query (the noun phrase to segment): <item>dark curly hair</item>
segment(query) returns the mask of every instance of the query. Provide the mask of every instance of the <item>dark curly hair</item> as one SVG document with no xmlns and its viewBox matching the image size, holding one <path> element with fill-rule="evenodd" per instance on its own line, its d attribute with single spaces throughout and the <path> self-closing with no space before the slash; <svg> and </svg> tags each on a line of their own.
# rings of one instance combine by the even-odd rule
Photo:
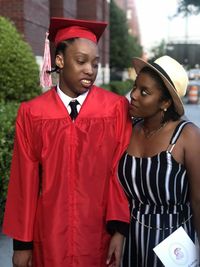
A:
<svg viewBox="0 0 200 267">
<path fill-rule="evenodd" d="M 55 57 L 59 54 L 63 54 L 64 56 L 66 49 L 78 38 L 70 38 L 72 39 L 68 39 L 61 42 L 57 45 L 55 52 Z M 60 72 L 60 68 L 56 65 L 54 68 L 49 71 L 46 72 L 50 74 L 54 72 L 58 73 Z"/>
</svg>

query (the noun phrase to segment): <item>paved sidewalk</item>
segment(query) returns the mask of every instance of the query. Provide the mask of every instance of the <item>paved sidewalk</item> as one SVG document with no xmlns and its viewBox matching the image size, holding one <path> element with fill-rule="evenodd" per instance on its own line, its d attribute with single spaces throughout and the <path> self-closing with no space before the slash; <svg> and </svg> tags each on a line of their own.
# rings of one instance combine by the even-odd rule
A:
<svg viewBox="0 0 200 267">
<path fill-rule="evenodd" d="M 0 233 L 0 267 L 12 267 L 12 260 L 11 262 L 13 248 L 12 247 L 12 239 L 9 238 L 1 233 L 1 230 Z"/>
</svg>

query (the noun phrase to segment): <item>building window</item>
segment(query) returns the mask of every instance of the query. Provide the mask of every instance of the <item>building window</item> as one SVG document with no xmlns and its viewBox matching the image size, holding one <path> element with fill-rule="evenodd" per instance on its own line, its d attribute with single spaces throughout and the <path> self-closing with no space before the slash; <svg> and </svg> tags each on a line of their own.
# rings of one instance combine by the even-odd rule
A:
<svg viewBox="0 0 200 267">
<path fill-rule="evenodd" d="M 127 12 L 127 19 L 130 20 L 132 19 L 132 13 L 131 9 L 128 9 Z"/>
</svg>

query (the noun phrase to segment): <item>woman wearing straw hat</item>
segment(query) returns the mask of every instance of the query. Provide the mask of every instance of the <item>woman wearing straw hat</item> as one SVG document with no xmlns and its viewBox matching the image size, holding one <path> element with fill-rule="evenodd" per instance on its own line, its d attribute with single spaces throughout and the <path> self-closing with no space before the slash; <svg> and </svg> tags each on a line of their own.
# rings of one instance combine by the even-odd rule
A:
<svg viewBox="0 0 200 267">
<path fill-rule="evenodd" d="M 131 220 L 129 236 L 126 240 L 123 263 L 123 267 L 154 267 L 163 266 L 160 260 L 153 251 L 153 248 L 166 238 L 181 225 L 193 241 L 196 242 L 196 231 L 200 237 L 200 195 L 199 191 L 200 185 L 200 129 L 192 123 L 181 118 L 184 113 L 184 108 L 181 97 L 185 94 L 188 82 L 188 77 L 183 67 L 175 60 L 167 56 L 159 57 L 152 65 L 139 58 L 134 58 L 133 63 L 137 76 L 134 87 L 131 93 L 131 100 L 129 110 L 134 122 L 131 139 L 127 150 L 121 158 L 118 168 L 118 173 L 120 181 L 129 199 L 131 210 Z"/>
</svg>

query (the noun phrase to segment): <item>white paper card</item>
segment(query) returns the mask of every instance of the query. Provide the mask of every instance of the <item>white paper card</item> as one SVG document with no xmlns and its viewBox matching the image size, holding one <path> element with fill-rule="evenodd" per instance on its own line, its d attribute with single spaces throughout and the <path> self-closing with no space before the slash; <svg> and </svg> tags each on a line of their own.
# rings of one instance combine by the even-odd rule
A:
<svg viewBox="0 0 200 267">
<path fill-rule="evenodd" d="M 153 249 L 154 251 L 157 255 L 164 265 L 166 267 L 198 267 L 199 265 L 199 261 L 197 248 L 183 228 L 184 227 L 179 227 L 178 229 L 160 243 Z"/>
</svg>

